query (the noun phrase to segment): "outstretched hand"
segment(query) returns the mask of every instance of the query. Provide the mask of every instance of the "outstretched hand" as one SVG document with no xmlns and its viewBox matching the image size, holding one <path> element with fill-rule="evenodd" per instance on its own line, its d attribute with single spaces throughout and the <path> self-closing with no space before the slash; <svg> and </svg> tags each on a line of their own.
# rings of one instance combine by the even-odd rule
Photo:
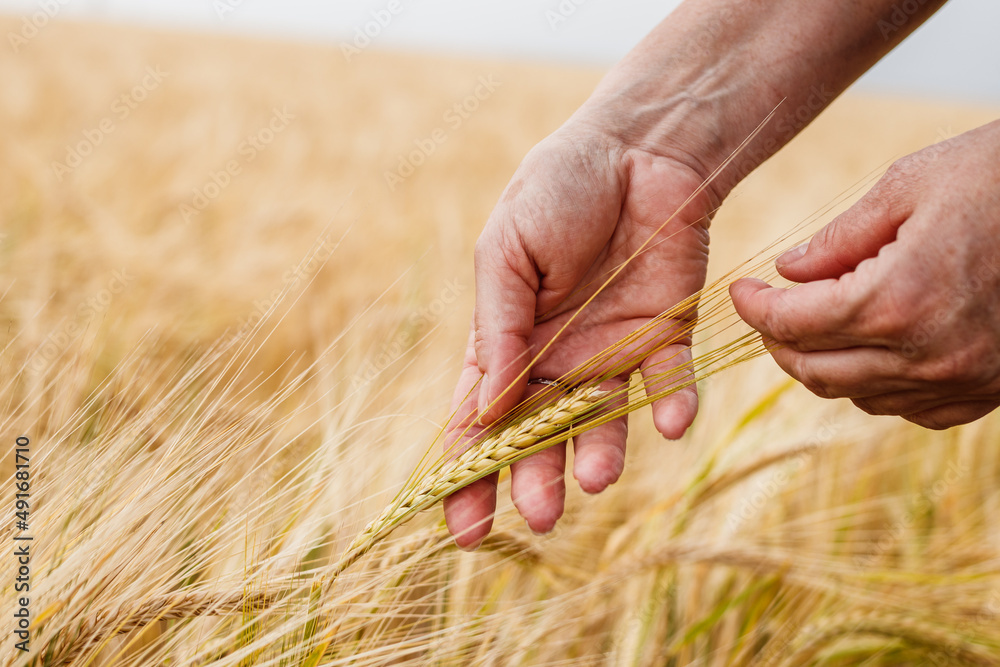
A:
<svg viewBox="0 0 1000 667">
<path fill-rule="evenodd" d="M 564 127 L 529 152 L 501 197 L 475 247 L 476 311 L 453 406 L 457 411 L 448 444 L 461 434 L 472 436 L 525 398 L 529 377 L 557 379 L 703 287 L 708 255 L 708 218 L 719 200 L 709 189 L 699 193 L 657 236 L 650 248 L 639 255 L 578 316 L 529 370 L 532 360 L 615 269 L 632 256 L 702 184 L 705 177 L 681 158 L 653 154 L 626 146 L 596 130 Z M 512 465 L 511 493 L 513 502 L 534 532 L 550 531 L 563 511 L 566 450 L 562 443 Z M 575 436 L 574 475 L 584 490 L 595 494 L 617 480 L 623 469 L 627 425 L 624 417 Z M 447 524 L 461 547 L 475 548 L 489 532 L 496 505 L 496 475 L 466 487 L 444 501 Z M 666 438 L 680 438 L 697 412 L 697 396 L 693 386 L 653 403 L 654 423 Z M 647 375 L 687 363 L 691 354 L 683 341 L 644 359 L 639 369 Z M 626 385 L 634 365 L 601 386 L 607 390 Z"/>
<path fill-rule="evenodd" d="M 763 335 L 777 364 L 822 397 L 847 397 L 869 414 L 898 415 L 925 427 L 939 429 L 973 421 L 1000 406 L 1000 161 L 1000 120 L 928 148 L 897 162 L 865 197 L 815 235 L 807 247 L 798 247 L 779 258 L 777 268 L 784 277 L 802 284 L 786 289 L 773 288 L 760 281 L 744 279 L 730 287 L 738 313 Z"/>
</svg>

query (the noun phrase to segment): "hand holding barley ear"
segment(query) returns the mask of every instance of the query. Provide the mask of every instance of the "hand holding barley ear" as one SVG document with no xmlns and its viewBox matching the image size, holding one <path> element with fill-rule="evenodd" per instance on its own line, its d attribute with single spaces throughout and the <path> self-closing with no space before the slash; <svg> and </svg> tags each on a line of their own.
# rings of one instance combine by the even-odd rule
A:
<svg viewBox="0 0 1000 667">
<path fill-rule="evenodd" d="M 630 149 L 601 134 L 555 134 L 528 156 L 501 199 L 476 248 L 477 272 L 496 276 L 496 281 L 477 281 L 477 309 L 453 406 L 457 411 L 452 436 L 473 437 L 524 398 L 529 377 L 561 378 L 703 287 L 708 255 L 708 219 L 717 199 L 708 189 L 698 192 L 704 178 L 680 161 Z M 534 532 L 549 532 L 563 511 L 565 444 L 561 443 L 511 466 L 513 501 Z M 574 475 L 584 490 L 595 494 L 617 480 L 623 468 L 627 424 L 624 416 L 575 436 Z M 496 474 L 463 488 L 444 502 L 449 527 L 462 547 L 475 546 L 487 535 L 495 506 Z M 599 388 L 619 395 L 635 369 L 649 376 L 690 362 L 690 337 L 686 335 L 640 360 L 621 365 Z M 697 397 L 692 385 L 653 404 L 655 426 L 668 438 L 680 437 L 696 415 Z M 663 330 L 688 327 L 695 314 L 693 307 L 676 319 L 662 323 Z M 580 309 L 616 269 L 628 262 L 617 278 Z M 662 230 L 664 211 L 680 211 Z M 541 351 L 559 333 L 558 344 Z M 645 242 L 648 248 L 629 261 Z M 622 357 L 636 354 L 623 349 Z"/>
<path fill-rule="evenodd" d="M 584 362 L 667 311 L 700 288 L 706 272 L 709 216 L 740 179 L 778 150 L 851 83 L 943 4 L 943 0 L 921 3 L 903 24 L 886 33 L 879 24 L 895 10 L 895 0 L 868 0 L 846 7 L 836 2 L 691 0 L 685 2 L 612 69 L 593 95 L 563 127 L 529 152 L 492 214 L 476 248 L 476 312 L 454 401 L 456 414 L 446 446 L 458 451 L 523 398 L 530 377 L 590 379 L 579 372 Z M 511 496 L 533 531 L 550 531 L 563 511 L 565 452 L 564 442 L 512 466 Z M 618 479 L 623 467 L 626 425 L 623 417 L 575 437 L 574 474 L 585 491 L 598 492 Z M 474 547 L 488 534 L 496 504 L 496 476 L 486 476 L 445 499 L 447 524 L 461 547 Z M 688 340 L 679 339 L 646 355 L 629 348 L 607 362 L 617 373 L 607 374 L 601 387 L 615 395 L 637 368 L 648 377 L 689 363 Z M 653 404 L 654 423 L 664 436 L 678 438 L 695 418 L 697 401 L 693 384 Z M 693 321 L 696 303 L 677 314 L 681 321 Z M 754 129 L 769 114 L 774 120 L 759 132 Z"/>
</svg>

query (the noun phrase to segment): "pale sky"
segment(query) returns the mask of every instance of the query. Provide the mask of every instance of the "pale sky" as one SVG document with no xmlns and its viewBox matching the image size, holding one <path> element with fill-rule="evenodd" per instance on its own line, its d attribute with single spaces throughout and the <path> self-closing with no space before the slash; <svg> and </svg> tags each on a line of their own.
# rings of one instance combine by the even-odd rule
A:
<svg viewBox="0 0 1000 667">
<path fill-rule="evenodd" d="M 679 3 L 673 0 L 407 0 L 95 0 L 0 0 L 0 13 L 27 14 L 42 11 L 42 6 L 59 7 L 57 16 L 95 18 L 151 25 L 251 33 L 339 44 L 372 19 L 372 12 L 380 12 L 384 19 L 391 1 L 398 10 L 373 39 L 373 47 L 531 60 L 606 65 L 614 63 L 654 25 Z M 942 98 L 1000 103 L 1000 41 L 995 37 L 1000 25 L 1000 0 L 951 0 L 943 10 L 858 83 L 864 89 Z M 549 12 L 559 12 L 561 6 L 566 19 L 553 26 Z"/>
</svg>

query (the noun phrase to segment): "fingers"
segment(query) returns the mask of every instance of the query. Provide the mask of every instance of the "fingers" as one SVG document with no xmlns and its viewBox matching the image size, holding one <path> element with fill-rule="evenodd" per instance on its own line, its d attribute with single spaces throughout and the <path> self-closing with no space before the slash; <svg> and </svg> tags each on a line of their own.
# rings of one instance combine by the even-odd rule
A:
<svg viewBox="0 0 1000 667">
<path fill-rule="evenodd" d="M 942 397 L 940 394 L 918 389 L 912 389 L 867 397 L 851 399 L 856 407 L 871 415 L 880 415 L 905 416 L 931 411 L 949 404 L 964 402 L 959 396 Z"/>
<path fill-rule="evenodd" d="M 965 394 L 943 395 L 937 391 L 925 389 L 916 389 L 851 400 L 855 405 L 868 414 L 900 416 L 908 420 L 928 428 L 942 429 L 974 421 L 987 414 L 1000 404 L 995 398 Z"/>
<path fill-rule="evenodd" d="M 903 416 L 904 418 L 925 428 L 940 430 L 974 421 L 988 414 L 998 407 L 998 402 L 994 400 L 988 401 L 971 401 L 955 403 L 924 411 Z"/>
<path fill-rule="evenodd" d="M 565 495 L 565 472 L 566 448 L 564 443 L 558 443 L 511 465 L 511 500 L 532 531 L 539 535 L 552 530 L 564 511 Z M 540 385 L 532 385 L 528 387 L 527 398 L 544 392 L 546 400 L 558 398 L 559 392 Z"/>
<path fill-rule="evenodd" d="M 555 445 L 515 463 L 511 467 L 511 500 L 532 531 L 537 534 L 543 534 L 551 531 L 563 513 L 566 492 L 564 476 L 566 455 L 565 442 Z"/>
<path fill-rule="evenodd" d="M 881 338 L 877 320 L 869 320 L 862 317 L 871 289 L 865 286 L 856 287 L 854 282 L 846 280 L 822 280 L 795 286 L 788 289 L 774 288 L 757 279 L 745 278 L 732 283 L 729 289 L 734 306 L 742 319 L 765 336 L 785 346 L 801 351 L 845 348 L 876 344 L 889 344 L 890 340 Z"/>
<path fill-rule="evenodd" d="M 444 499 L 443 505 L 447 526 L 459 547 L 465 549 L 475 549 L 490 532 L 496 507 L 497 475 L 491 475 L 465 487 Z M 447 457 L 455 457 L 466 449 L 483 428 L 474 424 L 477 414 L 476 403 L 478 399 L 475 387 L 481 376 L 476 364 L 473 334 L 471 330 L 463 368 L 452 399 L 453 418 L 447 427 L 444 446 Z"/>
<path fill-rule="evenodd" d="M 653 352 L 642 363 L 640 367 L 644 380 L 647 397 L 693 381 L 694 377 L 690 347 L 686 344 L 678 343 Z M 698 397 L 696 387 L 693 383 L 652 402 L 654 425 L 665 438 L 673 440 L 679 439 L 694 420 L 698 409 Z"/>
<path fill-rule="evenodd" d="M 909 208 L 891 205 L 897 200 L 898 178 L 886 175 L 876 186 L 849 209 L 816 233 L 808 243 L 792 249 L 777 258 L 776 267 L 785 278 L 797 282 L 807 282 L 835 278 L 854 270 L 863 260 L 875 257 L 883 246 L 895 240 L 899 227 L 911 213 Z"/>
<path fill-rule="evenodd" d="M 490 532 L 496 508 L 497 484 L 498 474 L 493 474 L 470 484 L 444 499 L 443 504 L 446 522 L 449 532 L 454 536 L 456 545 L 465 550 L 472 550 L 477 548 Z"/>
<path fill-rule="evenodd" d="M 614 420 L 580 433 L 574 437 L 574 458 L 573 473 L 580 486 L 586 493 L 597 494 L 618 480 L 624 468 L 627 431 L 627 415 Z M 627 382 L 615 379 L 601 384 L 600 389 L 613 392 L 605 410 L 610 411 L 627 405 Z"/>
<path fill-rule="evenodd" d="M 483 378 L 478 395 L 479 419 L 482 424 L 490 424 L 515 405 L 524 393 L 527 377 L 521 377 L 532 358 L 528 342 L 533 329 L 538 281 L 537 271 L 518 241 L 506 241 L 497 234 L 484 234 L 477 244 L 475 258 L 476 284 L 476 302 L 474 324 L 475 360 Z"/>
<path fill-rule="evenodd" d="M 511 465 L 511 496 L 514 504 L 533 532 L 541 534 L 551 531 L 564 511 L 565 501 L 565 476 L 566 451 L 565 443 L 560 443 Z M 627 422 L 625 416 L 575 435 L 574 475 L 586 493 L 598 493 L 617 480 L 624 469 Z M 603 409 L 609 411 L 627 405 L 627 382 L 615 378 L 600 384 L 601 389 L 612 392 L 613 397 Z M 546 390 L 531 385 L 528 393 L 533 394 Z"/>
<path fill-rule="evenodd" d="M 772 344 L 768 346 L 772 357 L 781 368 L 815 394 L 824 398 L 863 398 L 912 389 L 915 383 L 902 372 L 905 367 L 895 353 L 884 348 L 874 347 L 859 347 L 836 350 L 801 352 Z"/>
</svg>

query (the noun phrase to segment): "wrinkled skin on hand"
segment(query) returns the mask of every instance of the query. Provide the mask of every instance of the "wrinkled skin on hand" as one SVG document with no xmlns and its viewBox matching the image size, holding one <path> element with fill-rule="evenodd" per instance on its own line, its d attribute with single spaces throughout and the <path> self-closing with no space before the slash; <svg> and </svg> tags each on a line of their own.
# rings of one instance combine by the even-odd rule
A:
<svg viewBox="0 0 1000 667">
<path fill-rule="evenodd" d="M 472 436 L 527 396 L 527 377 L 558 378 L 703 287 L 708 257 L 708 218 L 720 199 L 710 188 L 700 193 L 614 281 L 589 304 L 530 371 L 517 379 L 531 360 L 607 277 L 642 245 L 703 184 L 704 175 L 685 157 L 657 155 L 627 147 L 597 130 L 576 128 L 559 130 L 533 149 L 525 158 L 490 217 L 476 247 L 476 310 L 453 406 L 457 411 L 450 443 L 475 419 L 467 435 Z M 511 496 L 533 532 L 550 531 L 564 510 L 566 449 L 562 443 L 512 465 Z M 627 424 L 623 418 L 575 436 L 574 475 L 585 492 L 596 493 L 617 480 L 623 469 Z M 462 489 L 444 501 L 448 526 L 460 547 L 475 547 L 488 534 L 496 504 L 496 475 Z M 697 412 L 697 396 L 693 386 L 653 404 L 654 423 L 666 438 L 680 438 Z M 679 343 L 648 358 L 639 367 L 646 375 L 689 362 L 687 343 Z M 605 390 L 625 385 L 634 366 L 601 385 Z M 485 374 L 479 388 L 469 393 Z"/>
<path fill-rule="evenodd" d="M 897 415 L 927 428 L 942 429 L 976 420 L 1000 405 L 1000 126 L 1000 120 L 928 148 L 897 162 L 865 197 L 815 235 L 811 242 L 780 257 L 777 266 L 782 275 L 801 284 L 788 289 L 775 289 L 760 281 L 747 279 L 735 282 L 730 291 L 739 314 L 763 335 L 777 364 L 820 397 L 846 397 L 870 414 Z"/>
</svg>

